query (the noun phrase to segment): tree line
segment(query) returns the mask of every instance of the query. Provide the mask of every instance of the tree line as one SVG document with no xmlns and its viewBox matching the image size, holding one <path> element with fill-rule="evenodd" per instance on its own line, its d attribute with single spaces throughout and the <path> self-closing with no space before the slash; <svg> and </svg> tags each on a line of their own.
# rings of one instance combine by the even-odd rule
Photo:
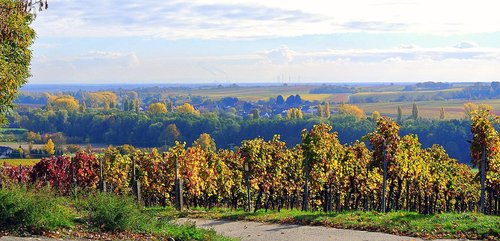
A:
<svg viewBox="0 0 500 241">
<path fill-rule="evenodd" d="M 377 118 L 374 130 L 351 144 L 342 144 L 330 125 L 321 123 L 301 132 L 301 142 L 291 148 L 276 134 L 270 139 L 257 138 L 245 140 L 235 149 L 217 148 L 213 139 L 207 134 L 203 134 L 188 148 L 185 143 L 177 142 L 165 152 L 159 152 L 156 148 L 149 151 L 116 149 L 110 146 L 102 155 L 80 152 L 74 157 L 63 156 L 47 158 L 32 167 L 2 167 L 3 183 L 31 183 L 39 186 L 50 185 L 62 194 L 67 195 L 75 188 L 93 191 L 98 189 L 122 194 L 135 193 L 145 205 L 173 205 L 175 201 L 175 182 L 180 178 L 183 191 L 181 196 L 188 207 L 203 207 L 225 206 L 240 208 L 251 206 L 252 210 L 265 209 L 298 209 L 332 211 L 357 210 L 377 210 L 382 211 L 405 210 L 423 213 L 478 211 L 483 203 L 485 213 L 499 214 L 500 208 L 499 188 L 500 184 L 500 138 L 492 125 L 499 120 L 486 111 L 475 111 L 471 128 L 474 134 L 470 154 L 482 171 L 478 174 L 469 166 L 459 163 L 448 155 L 442 146 L 436 145 L 424 149 L 417 135 L 400 135 L 400 125 L 391 119 L 384 117 Z M 134 190 L 138 181 L 140 185 L 140 191 Z"/>
<path fill-rule="evenodd" d="M 59 142 L 84 144 L 103 143 L 117 145 L 129 144 L 139 147 L 158 147 L 173 146 L 176 140 L 191 143 L 202 133 L 208 133 L 223 148 L 230 148 L 237 145 L 243 140 L 261 137 L 268 139 L 272 138 L 274 134 L 279 134 L 289 147 L 301 142 L 300 131 L 305 128 L 309 129 L 316 124 L 323 123 L 330 124 L 337 133 L 342 144 L 352 143 L 375 129 L 375 120 L 377 116 L 365 118 L 363 113 L 346 104 L 346 109 L 354 109 L 351 114 L 336 114 L 326 117 L 326 111 L 322 117 L 306 115 L 302 118 L 302 113 L 295 109 L 290 109 L 287 117 L 281 118 L 242 118 L 229 112 L 215 113 L 168 112 L 162 113 L 88 109 L 83 112 L 77 111 L 55 110 L 18 110 L 17 115 L 10 118 L 12 126 L 25 128 L 31 131 L 43 135 L 49 133 L 63 133 L 65 138 L 53 138 L 54 134 L 49 135 L 58 147 L 65 143 Z M 458 159 L 462 163 L 471 163 L 471 158 L 464 150 L 468 148 L 468 142 L 472 137 L 469 127 L 471 120 L 434 120 L 418 118 L 403 119 L 398 117 L 398 122 L 401 126 L 401 133 L 405 135 L 410 133 L 418 135 L 423 147 L 430 147 L 434 144 L 439 144 L 445 148 L 451 157 Z M 322 110 L 329 108 L 325 105 L 319 105 Z M 354 113 L 361 113 L 357 117 Z"/>
</svg>

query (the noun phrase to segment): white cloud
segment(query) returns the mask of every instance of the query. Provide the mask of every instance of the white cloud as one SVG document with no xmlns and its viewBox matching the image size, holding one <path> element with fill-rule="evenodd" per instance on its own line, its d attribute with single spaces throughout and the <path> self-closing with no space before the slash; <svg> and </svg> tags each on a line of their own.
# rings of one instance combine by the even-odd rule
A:
<svg viewBox="0 0 500 241">
<path fill-rule="evenodd" d="M 471 48 L 478 47 L 478 45 L 476 43 L 468 41 L 463 41 L 459 43 L 454 46 L 456 48 L 462 49 L 466 49 Z"/>
<path fill-rule="evenodd" d="M 81 83 L 112 83 L 160 82 L 165 83 L 202 82 L 207 83 L 222 82 L 277 82 L 276 75 L 282 80 L 309 82 L 386 81 L 425 81 L 429 80 L 442 81 L 488 81 L 500 79 L 500 49 L 479 47 L 462 49 L 452 47 L 442 48 L 425 48 L 419 47 L 409 48 L 365 49 L 335 49 L 313 52 L 292 50 L 285 45 L 274 49 L 246 54 L 204 56 L 161 57 L 138 59 L 134 53 L 102 51 L 91 51 L 86 54 L 56 59 L 48 59 L 42 55 L 34 58 L 33 71 L 35 83 L 55 82 L 63 76 L 65 84 L 69 81 Z"/>
<path fill-rule="evenodd" d="M 467 1 L 439 0 L 406 1 L 399 3 L 388 0 L 368 0 L 296 1 L 268 0 L 264 1 L 254 0 L 239 1 L 231 0 L 207 0 L 183 1 L 89 0 L 84 3 L 80 1 L 52 0 L 48 11 L 41 13 L 34 25 L 40 36 L 89 37 L 121 37 L 125 36 L 156 37 L 171 39 L 193 38 L 210 39 L 256 38 L 269 37 L 298 36 L 316 34 L 329 34 L 343 32 L 398 32 L 442 34 L 495 32 L 500 31 L 500 17 L 497 13 L 498 1 L 490 0 Z"/>
<path fill-rule="evenodd" d="M 287 64 L 291 62 L 293 60 L 295 52 L 290 50 L 287 46 L 281 46 L 280 48 L 265 52 L 265 55 L 270 63 L 277 64 Z"/>
<path fill-rule="evenodd" d="M 399 45 L 398 48 L 403 49 L 414 49 L 418 48 L 418 46 L 414 44 L 401 44 L 403 45 Z"/>
</svg>

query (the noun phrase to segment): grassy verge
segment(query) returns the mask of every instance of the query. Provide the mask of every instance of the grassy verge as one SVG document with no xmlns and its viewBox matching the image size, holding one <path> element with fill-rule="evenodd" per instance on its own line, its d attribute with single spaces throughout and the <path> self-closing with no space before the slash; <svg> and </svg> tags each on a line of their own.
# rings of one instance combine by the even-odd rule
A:
<svg viewBox="0 0 500 241">
<path fill-rule="evenodd" d="M 61 235 L 71 237 L 96 239 L 115 240 L 121 239 L 128 240 L 164 240 L 169 237 L 179 240 L 233 240 L 219 235 L 215 231 L 196 228 L 193 224 L 177 225 L 173 219 L 160 219 L 152 213 L 137 206 L 132 198 L 107 194 L 98 194 L 83 198 L 75 198 L 57 197 L 48 189 L 37 191 L 17 187 L 6 189 L 0 189 L 0 231 L 14 234 L 23 234 L 27 232 L 35 234 Z"/>
<path fill-rule="evenodd" d="M 31 192 L 25 189 L 19 188 L 6 190 L 7 189 L 0 190 L 0 227 L 13 230 L 25 230 L 36 233 L 53 230 L 61 228 L 70 228 L 74 226 L 73 220 L 76 216 L 72 209 L 64 205 L 66 201 L 62 198 L 57 198 L 52 195 L 50 190 L 43 190 L 39 192 Z"/>
<path fill-rule="evenodd" d="M 355 211 L 336 213 L 310 212 L 306 212 L 294 210 L 270 211 L 259 211 L 255 213 L 248 213 L 241 210 L 217 209 L 208 210 L 200 209 L 180 213 L 169 208 L 165 209 L 153 209 L 148 211 L 154 212 L 159 216 L 163 216 L 171 218 L 180 217 L 215 219 L 242 220 L 263 222 L 301 224 L 306 225 L 316 225 L 339 228 L 383 232 L 400 235 L 414 236 L 428 239 L 431 238 L 454 238 L 483 239 L 498 240 L 500 233 L 500 217 L 484 215 L 476 213 L 447 213 L 432 215 L 424 215 L 413 212 L 408 212 L 402 211 L 386 213 Z"/>
</svg>

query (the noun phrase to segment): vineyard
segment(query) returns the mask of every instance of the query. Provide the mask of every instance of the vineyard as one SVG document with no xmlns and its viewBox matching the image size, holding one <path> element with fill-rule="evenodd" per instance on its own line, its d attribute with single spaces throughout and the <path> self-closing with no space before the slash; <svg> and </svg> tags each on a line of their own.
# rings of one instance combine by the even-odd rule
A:
<svg viewBox="0 0 500 241">
<path fill-rule="evenodd" d="M 74 157 L 64 156 L 45 158 L 31 167 L 4 165 L 0 170 L 0 186 L 14 185 L 51 186 L 61 195 L 69 195 L 78 191 L 92 192 L 103 191 L 124 195 L 132 194 L 146 206 L 160 205 L 165 206 L 176 205 L 181 199 L 186 207 L 217 207 L 244 208 L 248 211 L 263 209 L 267 210 L 296 209 L 332 211 L 359 210 L 395 211 L 399 210 L 414 211 L 425 214 L 448 212 L 480 211 L 489 214 L 500 215 L 500 138 L 493 125 L 499 118 L 486 111 L 476 111 L 472 117 L 471 158 L 480 171 L 476 172 L 470 167 L 450 158 L 442 147 L 437 145 L 423 149 L 416 135 L 399 136 L 399 124 L 387 117 L 378 118 L 376 130 L 350 145 L 342 145 L 328 124 L 320 124 L 302 132 L 302 143 L 289 149 L 278 135 L 267 141 L 260 138 L 243 141 L 240 147 L 234 150 L 216 149 L 210 144 L 214 140 L 197 141 L 190 148 L 184 143 L 177 143 L 166 152 L 160 153 L 154 149 L 150 152 L 139 151 L 129 154 L 121 154 L 118 149 L 110 147 L 102 154 L 79 152 Z"/>
</svg>

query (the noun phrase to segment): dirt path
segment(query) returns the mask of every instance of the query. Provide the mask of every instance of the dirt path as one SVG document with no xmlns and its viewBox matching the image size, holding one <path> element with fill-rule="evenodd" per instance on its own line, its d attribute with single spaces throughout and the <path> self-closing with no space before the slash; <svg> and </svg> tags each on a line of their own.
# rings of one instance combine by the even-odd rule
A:
<svg viewBox="0 0 500 241">
<path fill-rule="evenodd" d="M 277 241 L 299 240 L 312 241 L 316 240 L 335 241 L 412 241 L 421 241 L 421 239 L 410 237 L 398 236 L 389 234 L 374 232 L 347 230 L 331 228 L 315 226 L 306 226 L 286 224 L 267 224 L 255 222 L 239 221 L 213 220 L 193 219 L 180 219 L 179 222 L 183 222 L 192 221 L 196 223 L 196 226 L 203 228 L 212 228 L 219 233 L 226 236 L 240 238 L 244 241 L 276 240 Z"/>
</svg>

